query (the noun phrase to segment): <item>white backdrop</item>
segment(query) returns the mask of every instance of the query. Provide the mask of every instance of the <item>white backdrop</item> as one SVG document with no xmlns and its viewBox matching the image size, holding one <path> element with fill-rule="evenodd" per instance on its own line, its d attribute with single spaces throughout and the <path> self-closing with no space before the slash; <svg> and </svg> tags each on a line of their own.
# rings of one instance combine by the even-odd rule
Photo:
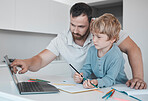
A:
<svg viewBox="0 0 148 101">
<path fill-rule="evenodd" d="M 148 23 L 148 12 L 147 14 L 148 6 L 148 1 L 146 0 L 123 0 L 123 28 L 128 34 L 129 32 L 129 35 L 138 45 L 141 49 L 143 57 L 144 69 L 144 78 L 148 85 L 148 56 L 148 55 L 147 51 L 148 53 L 148 29 L 147 31 Z M 126 67 L 126 71 L 127 71 L 129 75 L 130 74 L 128 70 L 130 68 Z M 126 65 L 128 65 L 127 63 Z"/>
<path fill-rule="evenodd" d="M 148 48 L 148 44 L 147 46 L 148 41 L 147 37 L 148 37 L 147 33 L 148 21 L 148 15 L 147 11 L 148 7 L 148 1 L 146 0 L 123 0 L 123 28 L 129 35 L 138 45 L 141 49 L 143 55 L 144 69 L 144 76 L 145 80 L 147 83 L 148 84 L 148 62 L 148 54 L 147 56 Z M 35 55 L 36 54 L 43 50 L 48 44 L 55 36 L 55 35 L 38 34 L 34 33 L 19 32 L 11 31 L 6 31 L 0 30 L 0 61 L 3 60 L 3 56 L 6 54 L 7 54 L 12 58 L 28 58 Z M 126 71 L 128 75 L 129 78 L 131 78 L 131 71 L 126 58 Z"/>
</svg>

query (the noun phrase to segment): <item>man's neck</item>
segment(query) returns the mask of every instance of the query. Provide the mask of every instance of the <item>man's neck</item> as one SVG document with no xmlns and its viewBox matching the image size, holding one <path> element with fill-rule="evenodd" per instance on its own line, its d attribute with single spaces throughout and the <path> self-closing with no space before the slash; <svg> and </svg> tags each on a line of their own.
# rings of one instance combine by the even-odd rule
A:
<svg viewBox="0 0 148 101">
<path fill-rule="evenodd" d="M 83 47 L 83 46 L 85 42 L 88 37 L 89 33 L 84 37 L 84 38 L 80 40 L 76 39 L 74 39 L 74 42 L 78 45 L 82 47 Z"/>
<path fill-rule="evenodd" d="M 75 40 L 75 43 L 80 46 L 83 46 L 85 42 L 85 40 Z"/>
</svg>

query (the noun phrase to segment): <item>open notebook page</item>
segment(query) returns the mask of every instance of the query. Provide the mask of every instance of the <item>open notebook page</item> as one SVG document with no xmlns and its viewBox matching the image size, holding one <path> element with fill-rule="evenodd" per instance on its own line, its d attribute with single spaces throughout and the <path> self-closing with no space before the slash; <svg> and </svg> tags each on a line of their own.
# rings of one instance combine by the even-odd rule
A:
<svg viewBox="0 0 148 101">
<path fill-rule="evenodd" d="M 124 84 L 119 84 L 115 85 L 112 87 L 120 91 L 124 91 L 129 95 L 137 95 L 148 94 L 148 89 L 144 89 L 140 90 L 130 89 L 132 88 L 128 87 Z"/>
<path fill-rule="evenodd" d="M 90 89 L 83 88 L 83 85 L 81 84 L 76 83 L 73 81 L 68 81 L 64 80 L 63 82 L 51 82 L 50 84 L 54 85 L 56 87 L 60 90 L 70 93 L 79 93 L 84 92 L 91 91 L 95 89 L 99 89 L 98 88 L 94 88 Z"/>
</svg>

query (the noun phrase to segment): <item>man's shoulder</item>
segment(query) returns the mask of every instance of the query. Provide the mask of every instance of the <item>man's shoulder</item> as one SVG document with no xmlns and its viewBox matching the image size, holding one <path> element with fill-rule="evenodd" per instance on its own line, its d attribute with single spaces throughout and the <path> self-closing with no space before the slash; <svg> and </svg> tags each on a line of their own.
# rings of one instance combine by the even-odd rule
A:
<svg viewBox="0 0 148 101">
<path fill-rule="evenodd" d="M 57 37 L 62 38 L 63 38 L 67 37 L 70 32 L 68 31 L 64 31 L 62 32 L 57 35 Z"/>
<path fill-rule="evenodd" d="M 119 39 L 116 44 L 117 46 L 121 44 L 128 36 L 128 35 L 125 31 L 121 30 L 119 34 Z"/>
<path fill-rule="evenodd" d="M 63 41 L 65 42 L 68 38 L 68 34 L 71 32 L 68 31 L 64 31 L 60 33 L 52 40 L 57 40 L 58 42 Z"/>
</svg>

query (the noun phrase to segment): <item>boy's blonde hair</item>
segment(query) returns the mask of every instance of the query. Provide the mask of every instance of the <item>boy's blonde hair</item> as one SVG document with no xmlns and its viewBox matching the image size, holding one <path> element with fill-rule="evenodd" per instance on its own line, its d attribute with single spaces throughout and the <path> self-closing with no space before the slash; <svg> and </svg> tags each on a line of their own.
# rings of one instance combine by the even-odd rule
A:
<svg viewBox="0 0 148 101">
<path fill-rule="evenodd" d="M 108 40 L 116 38 L 114 39 L 116 39 L 115 42 L 119 39 L 119 33 L 121 29 L 121 25 L 117 18 L 113 15 L 109 13 L 106 13 L 101 16 L 97 18 L 93 21 L 92 22 L 90 26 L 90 30 L 93 34 L 93 31 L 95 33 L 106 34 L 107 35 L 109 39 Z"/>
</svg>

